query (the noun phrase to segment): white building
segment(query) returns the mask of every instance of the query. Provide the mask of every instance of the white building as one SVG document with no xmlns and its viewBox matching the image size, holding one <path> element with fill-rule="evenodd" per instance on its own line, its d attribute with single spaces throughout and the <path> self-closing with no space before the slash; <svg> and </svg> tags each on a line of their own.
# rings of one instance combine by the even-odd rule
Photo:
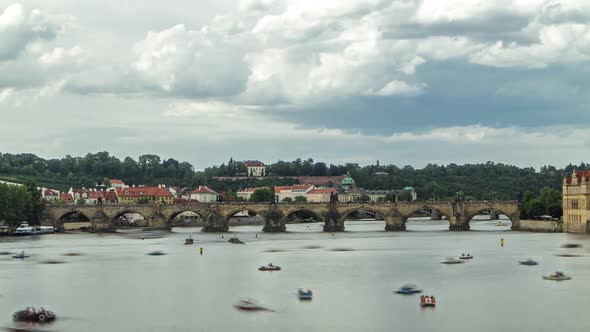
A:
<svg viewBox="0 0 590 332">
<path fill-rule="evenodd" d="M 247 174 L 248 176 L 257 177 L 262 177 L 266 175 L 266 169 L 265 164 L 259 161 L 245 161 L 244 164 L 247 168 Z"/>
<path fill-rule="evenodd" d="M 199 202 L 216 202 L 218 197 L 218 193 L 211 189 L 206 186 L 200 186 L 192 191 L 191 190 L 190 196 L 190 200 L 195 200 Z"/>
<path fill-rule="evenodd" d="M 110 181 L 109 179 L 110 187 L 111 188 L 123 188 L 128 187 L 122 180 L 116 179 L 111 179 Z"/>
<path fill-rule="evenodd" d="M 295 185 L 291 186 L 275 186 L 275 194 L 279 202 L 282 202 L 285 198 L 289 198 L 294 201 L 296 197 L 301 196 L 307 198 L 307 193 L 316 188 L 312 185 Z"/>
<path fill-rule="evenodd" d="M 46 200 L 47 201 L 56 202 L 60 200 L 60 195 L 59 191 L 54 190 L 46 188 L 47 189 L 42 190 L 42 198 Z"/>
<path fill-rule="evenodd" d="M 249 201 L 252 194 L 258 189 L 261 189 L 259 188 L 244 188 L 246 189 L 241 189 L 236 193 L 238 198 L 245 201 Z"/>
</svg>

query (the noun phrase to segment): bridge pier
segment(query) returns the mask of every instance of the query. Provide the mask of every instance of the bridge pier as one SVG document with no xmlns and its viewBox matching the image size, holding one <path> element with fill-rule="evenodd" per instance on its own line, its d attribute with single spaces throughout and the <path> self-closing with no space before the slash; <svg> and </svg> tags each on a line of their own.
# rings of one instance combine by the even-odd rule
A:
<svg viewBox="0 0 590 332">
<path fill-rule="evenodd" d="M 431 216 L 431 220 L 442 220 L 442 216 L 440 212 L 438 210 L 434 209 L 432 209 Z"/>
<path fill-rule="evenodd" d="M 386 224 L 385 229 L 387 231 L 405 231 L 406 229 L 406 225 L 407 219 L 406 217 L 398 216 L 386 216 L 385 219 Z"/>
<path fill-rule="evenodd" d="M 263 228 L 263 232 L 275 233 L 278 232 L 286 232 L 286 227 L 284 215 L 278 210 L 276 204 L 272 204 L 269 211 L 265 214 L 264 218 L 265 220 L 265 224 Z"/>
<path fill-rule="evenodd" d="M 335 203 L 331 203 L 330 206 L 329 211 L 323 215 L 324 220 L 324 224 L 323 231 L 326 232 L 339 232 L 344 231 L 344 220 L 342 220 L 342 215 L 338 212 L 337 207 Z"/>
<path fill-rule="evenodd" d="M 512 224 L 511 229 L 514 230 L 520 230 L 520 214 L 518 213 L 519 214 L 514 214 L 508 217 L 510 218 Z"/>
<path fill-rule="evenodd" d="M 204 232 L 226 232 L 230 229 L 227 220 L 218 211 L 214 210 L 205 217 L 205 223 L 201 231 Z"/>
<path fill-rule="evenodd" d="M 496 211 L 492 209 L 490 211 L 489 220 L 499 220 L 499 213 Z"/>
<path fill-rule="evenodd" d="M 469 231 L 470 229 L 469 220 L 467 220 L 464 215 L 460 215 L 456 216 L 452 216 L 449 221 L 450 225 L 449 226 L 449 230 L 452 231 Z"/>
</svg>

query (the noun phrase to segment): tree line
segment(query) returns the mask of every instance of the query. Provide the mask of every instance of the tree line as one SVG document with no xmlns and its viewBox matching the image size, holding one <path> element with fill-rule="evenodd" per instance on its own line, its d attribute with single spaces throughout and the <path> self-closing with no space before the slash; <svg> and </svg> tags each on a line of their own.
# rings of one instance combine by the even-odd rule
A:
<svg viewBox="0 0 590 332">
<path fill-rule="evenodd" d="M 430 164 L 420 169 L 411 166 L 381 165 L 377 164 L 364 166 L 354 163 L 346 163 L 342 165 L 329 164 L 311 159 L 297 159 L 293 161 L 280 161 L 267 165 L 266 177 L 260 178 L 251 178 L 229 181 L 217 179 L 222 176 L 247 176 L 247 170 L 242 162 L 231 159 L 226 163 L 197 171 L 190 163 L 169 158 L 165 159 L 153 154 L 142 155 L 136 160 L 131 157 L 121 159 L 104 152 L 90 153 L 83 157 L 73 157 L 68 155 L 60 159 L 44 159 L 32 154 L 16 154 L 0 153 L 0 178 L 10 177 L 20 179 L 22 183 L 27 179 L 34 179 L 45 184 L 55 184 L 54 188 L 64 190 L 74 187 L 85 187 L 90 188 L 103 183 L 105 177 L 121 179 L 128 184 L 138 184 L 155 185 L 161 183 L 186 188 L 194 188 L 200 185 L 206 185 L 219 192 L 236 192 L 242 188 L 298 184 L 297 178 L 275 178 L 279 176 L 338 176 L 348 174 L 355 180 L 358 187 L 369 189 L 393 190 L 410 186 L 414 187 L 420 199 L 440 200 L 453 199 L 457 192 L 462 191 L 468 200 L 523 200 L 525 193 L 529 191 L 538 196 L 545 187 L 560 191 L 563 177 L 570 174 L 574 168 L 581 170 L 590 168 L 590 164 L 570 165 L 560 169 L 553 166 L 544 166 L 538 171 L 531 167 L 524 168 L 493 162 L 459 165 L 455 164 L 443 165 Z"/>
</svg>

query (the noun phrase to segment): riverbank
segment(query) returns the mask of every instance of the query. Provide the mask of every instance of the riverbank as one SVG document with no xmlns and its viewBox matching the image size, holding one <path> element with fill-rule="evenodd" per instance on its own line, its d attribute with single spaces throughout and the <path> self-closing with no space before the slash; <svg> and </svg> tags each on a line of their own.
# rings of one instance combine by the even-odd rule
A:
<svg viewBox="0 0 590 332">
<path fill-rule="evenodd" d="M 536 232 L 546 232 L 550 233 L 563 232 L 563 223 L 559 221 L 554 221 L 532 220 L 520 220 L 520 226 L 519 231 Z"/>
</svg>

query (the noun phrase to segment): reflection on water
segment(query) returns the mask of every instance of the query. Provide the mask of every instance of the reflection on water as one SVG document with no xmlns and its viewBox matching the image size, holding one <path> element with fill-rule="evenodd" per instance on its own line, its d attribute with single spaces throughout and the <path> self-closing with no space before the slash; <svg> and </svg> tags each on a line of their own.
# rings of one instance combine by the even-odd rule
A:
<svg viewBox="0 0 590 332">
<path fill-rule="evenodd" d="M 287 233 L 266 234 L 259 225 L 232 227 L 232 234 L 202 234 L 198 228 L 181 228 L 159 237 L 141 239 L 127 234 L 59 234 L 25 238 L 0 238 L 0 251 L 19 252 L 23 250 L 32 257 L 18 261 L 9 255 L 0 256 L 0 326 L 12 326 L 11 313 L 32 305 L 54 311 L 59 319 L 46 329 L 54 331 L 347 331 L 550 331 L 589 331 L 590 323 L 584 312 L 590 290 L 590 238 L 584 235 L 525 233 L 509 231 L 510 227 L 497 227 L 495 221 L 476 221 L 472 223 L 473 232 L 449 232 L 446 222 L 421 219 L 408 222 L 408 232 L 385 232 L 383 221 L 346 221 L 344 233 L 322 233 L 322 224 L 289 224 Z M 420 309 L 418 297 L 392 293 L 405 283 L 415 284 L 427 294 L 436 296 L 438 306 L 431 310 Z M 276 312 L 249 313 L 236 310 L 232 305 L 251 297 Z M 463 252 L 468 252 L 476 258 L 464 264 L 452 265 L 439 264 L 447 256 L 457 257 Z M 541 276 L 560 270 L 572 276 L 572 280 L 561 282 L 541 280 Z M 312 288 L 314 295 L 312 302 L 302 303 L 297 298 L 297 288 Z M 260 272 L 257 268 L 270 262 L 283 267 L 279 272 Z M 541 263 L 537 266 L 521 266 L 517 262 L 529 257 Z M 226 241 L 236 234 L 246 245 L 235 246 Z M 559 248 L 566 242 L 584 244 L 581 248 Z M 556 253 L 568 251 L 582 257 L 556 257 Z M 189 233 L 198 242 L 193 245 L 183 245 Z M 149 256 L 145 254 L 156 250 L 167 252 L 166 256 Z M 64 261 L 68 264 L 38 264 L 49 260 Z"/>
</svg>

